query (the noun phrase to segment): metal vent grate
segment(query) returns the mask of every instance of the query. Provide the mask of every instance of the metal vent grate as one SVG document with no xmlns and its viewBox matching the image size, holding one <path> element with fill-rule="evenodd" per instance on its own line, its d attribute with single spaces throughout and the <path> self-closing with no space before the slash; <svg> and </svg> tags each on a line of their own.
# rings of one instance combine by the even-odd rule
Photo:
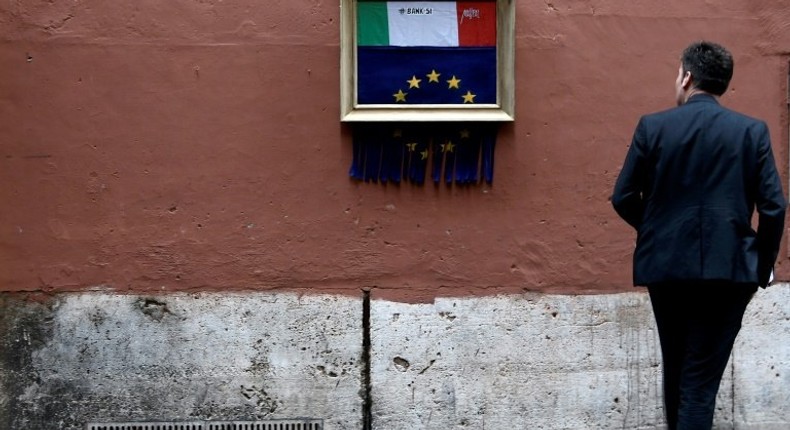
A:
<svg viewBox="0 0 790 430">
<path fill-rule="evenodd" d="M 182 422 L 123 422 L 89 423 L 86 426 L 86 430 L 323 430 L 323 420 L 319 419 L 291 419 L 289 420 L 245 421 L 204 421 Z"/>
<path fill-rule="evenodd" d="M 86 425 L 86 430 L 206 430 L 205 423 L 201 422 L 109 422 L 107 423 L 90 423 Z"/>
<path fill-rule="evenodd" d="M 207 425 L 206 430 L 323 430 L 323 420 L 308 419 L 306 420 L 282 420 L 260 421 L 228 421 L 222 422 L 216 421 L 210 422 L 206 422 Z"/>
</svg>

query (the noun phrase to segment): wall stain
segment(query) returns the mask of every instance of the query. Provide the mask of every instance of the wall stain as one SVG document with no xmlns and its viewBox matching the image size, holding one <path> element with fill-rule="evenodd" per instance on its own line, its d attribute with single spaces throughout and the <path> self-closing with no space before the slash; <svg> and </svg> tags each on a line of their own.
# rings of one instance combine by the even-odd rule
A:
<svg viewBox="0 0 790 430">
<path fill-rule="evenodd" d="M 156 322 L 160 322 L 169 316 L 175 315 L 170 310 L 166 302 L 151 298 L 141 298 L 136 301 L 136 305 L 141 311 L 145 315 Z"/>
</svg>

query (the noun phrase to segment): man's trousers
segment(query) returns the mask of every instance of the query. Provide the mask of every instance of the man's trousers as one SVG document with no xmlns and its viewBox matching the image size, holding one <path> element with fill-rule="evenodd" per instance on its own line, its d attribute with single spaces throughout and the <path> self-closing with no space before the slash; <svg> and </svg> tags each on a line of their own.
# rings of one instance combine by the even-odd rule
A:
<svg viewBox="0 0 790 430">
<path fill-rule="evenodd" d="M 649 286 L 648 288 L 658 330 L 662 352 L 664 381 L 664 403 L 669 430 L 711 430 L 717 393 L 725 369 L 746 308 L 757 289 L 755 285 L 724 283 L 711 284 L 707 283 L 678 282 Z"/>
</svg>

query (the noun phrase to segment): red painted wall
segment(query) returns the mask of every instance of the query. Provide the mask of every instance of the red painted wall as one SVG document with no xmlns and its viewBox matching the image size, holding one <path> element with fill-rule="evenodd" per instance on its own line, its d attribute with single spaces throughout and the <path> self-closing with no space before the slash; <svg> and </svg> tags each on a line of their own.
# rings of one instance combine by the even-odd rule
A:
<svg viewBox="0 0 790 430">
<path fill-rule="evenodd" d="M 434 296 L 521 292 L 598 293 L 629 290 L 633 232 L 613 213 L 608 199 L 639 115 L 671 106 L 679 53 L 692 40 L 709 37 L 730 47 L 736 58 L 735 78 L 722 103 L 768 121 L 783 176 L 787 170 L 787 68 L 790 45 L 790 9 L 780 0 L 679 1 L 517 1 L 516 120 L 499 131 L 494 185 L 473 187 L 375 185 L 350 181 L 351 126 L 339 123 L 339 1 L 309 0 L 274 2 L 203 0 L 83 1 L 5 1 L 0 7 L 0 289 L 7 291 L 75 291 L 100 287 L 120 291 L 230 290 L 279 288 L 357 294 L 361 287 L 376 287 L 379 295 L 401 300 L 427 300 Z M 790 279 L 786 252 L 781 255 L 780 279 Z"/>
</svg>

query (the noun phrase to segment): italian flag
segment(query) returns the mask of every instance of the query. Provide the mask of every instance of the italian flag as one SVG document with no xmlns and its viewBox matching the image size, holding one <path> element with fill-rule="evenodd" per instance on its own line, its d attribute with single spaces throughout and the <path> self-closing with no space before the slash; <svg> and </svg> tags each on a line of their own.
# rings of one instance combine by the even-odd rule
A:
<svg viewBox="0 0 790 430">
<path fill-rule="evenodd" d="M 361 46 L 428 46 L 439 47 L 496 46 L 496 1 L 363 1 L 357 2 L 357 44 Z"/>
<path fill-rule="evenodd" d="M 361 104 L 494 104 L 497 100 L 496 1 L 384 1 L 359 0 L 357 4 L 356 44 L 357 48 L 357 82 L 356 101 Z"/>
</svg>

